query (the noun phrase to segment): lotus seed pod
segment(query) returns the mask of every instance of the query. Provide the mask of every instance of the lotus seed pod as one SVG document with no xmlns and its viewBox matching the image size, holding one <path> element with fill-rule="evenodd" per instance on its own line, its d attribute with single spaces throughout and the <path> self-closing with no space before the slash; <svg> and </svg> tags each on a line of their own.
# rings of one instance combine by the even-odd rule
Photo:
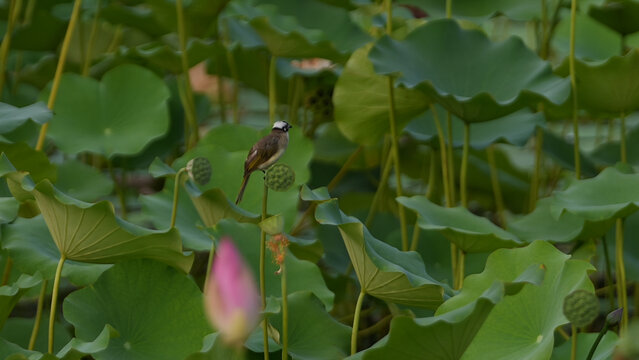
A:
<svg viewBox="0 0 639 360">
<path fill-rule="evenodd" d="M 589 325 L 599 314 L 599 302 L 597 297 L 592 293 L 585 290 L 576 290 L 565 297 L 563 307 L 563 312 L 567 319 L 575 326 L 579 328 Z"/>
<path fill-rule="evenodd" d="M 210 162 L 206 158 L 202 157 L 197 157 L 190 160 L 187 164 L 186 169 L 188 173 L 190 178 L 198 184 L 203 185 L 209 182 L 211 176 L 212 170 Z"/>
<path fill-rule="evenodd" d="M 269 189 L 276 191 L 286 191 L 294 184 L 295 180 L 295 173 L 291 167 L 285 164 L 275 164 L 268 169 L 266 173 L 266 184 Z"/>
</svg>

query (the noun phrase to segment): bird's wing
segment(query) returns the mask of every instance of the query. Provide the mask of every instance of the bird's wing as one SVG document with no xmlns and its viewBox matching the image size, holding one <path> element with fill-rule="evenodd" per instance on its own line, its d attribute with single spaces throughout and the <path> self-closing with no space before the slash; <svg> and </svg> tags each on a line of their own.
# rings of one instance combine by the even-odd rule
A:
<svg viewBox="0 0 639 360">
<path fill-rule="evenodd" d="M 251 149 L 245 162 L 245 174 L 256 170 L 260 164 L 271 158 L 278 150 L 278 137 L 276 136 L 267 135 L 255 144 Z M 259 148 L 262 151 L 258 151 Z"/>
</svg>

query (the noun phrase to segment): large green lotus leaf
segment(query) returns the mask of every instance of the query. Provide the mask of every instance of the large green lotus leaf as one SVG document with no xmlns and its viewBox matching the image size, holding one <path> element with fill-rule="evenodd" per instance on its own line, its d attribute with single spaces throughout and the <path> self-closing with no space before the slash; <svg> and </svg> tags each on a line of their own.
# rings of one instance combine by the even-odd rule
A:
<svg viewBox="0 0 639 360">
<path fill-rule="evenodd" d="M 541 2 L 529 1 L 507 0 L 457 0 L 452 2 L 452 14 L 454 18 L 459 18 L 472 20 L 481 22 L 489 17 L 498 13 L 504 14 L 511 19 L 520 21 L 537 20 L 541 19 Z M 416 6 L 427 12 L 429 17 L 438 18 L 442 18 L 446 16 L 446 4 L 444 1 L 432 0 L 401 0 L 397 3 Z M 556 6 L 557 0 L 547 1 L 547 6 L 551 9 Z"/>
<path fill-rule="evenodd" d="M 116 154 L 137 154 L 152 140 L 162 136 L 169 128 L 169 118 L 167 102 L 170 94 L 166 84 L 152 72 L 136 65 L 122 65 L 107 72 L 100 82 L 93 79 L 73 74 L 64 75 L 61 82 L 55 108 L 55 113 L 50 122 L 49 134 L 62 151 L 73 154 L 85 151 L 93 152 L 110 157 Z"/>
<path fill-rule="evenodd" d="M 608 331 L 601 340 L 592 358 L 594 360 L 610 360 L 619 340 L 618 335 L 612 331 Z M 576 359 L 586 359 L 588 353 L 598 334 L 592 333 L 578 333 L 577 338 L 577 351 Z M 567 341 L 555 348 L 550 359 L 551 360 L 560 360 L 569 359 L 571 355 L 571 341 Z"/>
<path fill-rule="evenodd" d="M 586 262 L 578 260 L 571 260 L 569 255 L 564 254 L 545 241 L 536 241 L 526 247 L 517 249 L 499 249 L 489 256 L 484 272 L 468 276 L 465 280 L 461 292 L 438 308 L 436 315 L 441 315 L 463 307 L 473 302 L 497 281 L 510 282 L 515 280 L 517 276 L 534 264 L 544 264 L 546 271 L 542 285 L 524 287 L 518 294 L 504 298 L 500 303 L 496 305 L 461 359 L 548 359 L 553 349 L 554 332 L 557 327 L 568 322 L 562 311 L 564 297 L 576 289 L 594 290 L 588 276 L 588 272 L 594 270 L 593 266 Z"/>
<path fill-rule="evenodd" d="M 614 168 L 610 167 L 603 170 L 599 175 L 594 178 L 576 181 L 563 191 L 558 192 L 554 194 L 551 209 L 552 214 L 556 219 L 565 212 L 571 213 L 583 218 L 594 225 L 598 225 L 600 235 L 590 234 L 594 237 L 604 234 L 615 219 L 626 217 L 639 209 L 639 174 L 625 174 Z"/>
<path fill-rule="evenodd" d="M 112 193 L 114 185 L 112 180 L 97 169 L 93 167 L 76 160 L 68 160 L 57 166 L 57 179 L 55 183 L 56 187 L 68 195 L 82 201 L 93 202 Z"/>
<path fill-rule="evenodd" d="M 579 59 L 595 61 L 604 60 L 620 53 L 622 41 L 621 36 L 585 14 L 578 13 L 576 19 L 575 46 L 575 56 Z M 562 19 L 557 25 L 551 43 L 558 59 L 566 58 L 569 56 L 570 42 L 570 14 L 566 10 Z"/>
<path fill-rule="evenodd" d="M 206 37 L 210 37 L 217 34 L 218 26 L 216 19 L 220 13 L 226 6 L 230 0 L 211 1 L 207 0 L 195 0 L 183 3 L 184 21 L 184 25 L 188 34 L 192 36 Z M 168 0 L 149 0 L 146 4 L 149 6 L 155 19 L 166 29 L 174 32 L 177 28 L 177 20 L 175 2 Z"/>
<path fill-rule="evenodd" d="M 289 321 L 288 350 L 290 356 L 294 359 L 316 360 L 331 359 L 343 359 L 349 351 L 351 328 L 337 321 L 328 313 L 319 299 L 311 291 L 298 291 L 289 293 L 288 300 Z M 281 312 L 268 314 L 270 323 L 281 332 L 282 326 Z M 281 300 L 277 300 L 281 305 Z"/>
<path fill-rule="evenodd" d="M 182 254 L 182 246 L 178 231 L 174 228 L 167 231 L 152 231 L 127 222 L 115 216 L 112 204 L 106 201 L 91 204 L 74 199 L 56 189 L 47 179 L 34 186 L 28 177 L 16 173 L 8 174 L 8 181 L 12 186 L 32 195 L 37 203 L 57 247 L 67 259 L 92 263 L 110 263 L 135 258 L 149 258 L 164 262 L 188 272 L 193 262 L 193 254 L 187 255 Z"/>
<path fill-rule="evenodd" d="M 204 225 L 199 219 L 198 212 L 194 206 L 194 202 L 210 200 L 215 198 L 211 196 L 218 193 L 214 191 L 210 191 L 210 196 L 202 195 L 203 198 L 192 202 L 184 191 L 184 189 L 180 189 L 176 220 L 176 227 L 179 231 L 185 248 L 200 251 L 207 251 L 211 249 L 212 243 L 211 239 L 203 229 Z M 173 198 L 173 191 L 166 188 L 162 191 L 151 195 L 141 196 L 139 199 L 142 204 L 142 210 L 144 214 L 153 225 L 158 229 L 167 228 L 170 224 L 172 212 Z M 208 204 L 212 207 L 216 205 L 224 206 L 226 198 L 220 198 L 218 202 L 212 202 Z M 229 209 L 231 209 L 232 204 L 229 204 Z M 204 209 L 212 209 L 208 207 Z"/>
<path fill-rule="evenodd" d="M 11 222 L 18 216 L 18 212 L 20 204 L 15 198 L 11 197 L 0 197 L 0 224 L 3 224 Z"/>
<path fill-rule="evenodd" d="M 290 294 L 300 291 L 311 291 L 324 305 L 328 311 L 332 308 L 335 295 L 327 287 L 318 266 L 308 261 L 298 259 L 288 251 L 285 258 L 285 263 L 287 271 L 287 289 Z M 252 269 L 256 279 L 258 279 L 259 273 L 260 254 L 259 253 L 260 229 L 257 225 L 240 223 L 230 220 L 223 220 L 218 224 L 213 232 L 218 239 L 224 236 L 230 236 Z M 276 273 L 279 268 L 274 262 L 271 252 L 267 250 L 267 261 L 265 265 L 266 296 L 281 298 L 281 278 Z"/>
<path fill-rule="evenodd" d="M 37 151 L 25 143 L 12 143 L 0 142 L 0 153 L 4 153 L 16 169 L 20 171 L 29 172 L 30 176 L 36 181 L 47 179 L 55 182 L 57 178 L 57 170 L 55 165 L 51 164 L 46 154 L 41 151 Z"/>
<path fill-rule="evenodd" d="M 418 88 L 449 111 L 466 122 L 480 122 L 499 118 L 526 106 L 535 106 L 540 102 L 555 104 L 562 104 L 569 98 L 569 79 L 563 79 L 553 74 L 550 65 L 539 58 L 518 38 L 512 37 L 503 42 L 491 43 L 483 32 L 476 30 L 462 30 L 454 20 L 442 19 L 431 21 L 408 34 L 404 40 L 398 41 L 386 36 L 380 39 L 371 50 L 369 57 L 378 73 L 383 74 L 399 74 L 397 79 L 398 83 L 408 88 Z"/>
<path fill-rule="evenodd" d="M 6 360 L 30 360 L 28 356 L 37 355 L 36 351 L 30 351 L 25 349 L 20 346 L 1 337 L 0 338 L 0 357 Z"/>
<path fill-rule="evenodd" d="M 389 86 L 387 77 L 376 74 L 368 57 L 371 46 L 367 46 L 354 52 L 348 61 L 334 88 L 333 98 L 335 122 L 345 137 L 354 142 L 366 145 L 375 145 L 389 130 Z M 418 91 L 402 88 L 397 88 L 394 95 L 397 126 L 399 130 L 414 117 L 428 109 L 429 101 L 425 95 Z"/>
<path fill-rule="evenodd" d="M 537 127 L 542 127 L 546 124 L 542 113 L 533 113 L 528 110 L 522 110 L 497 119 L 475 124 L 470 128 L 470 146 L 476 149 L 483 149 L 494 143 L 507 143 L 519 146 L 523 146 L 534 133 Z M 434 121 L 432 111 L 428 112 L 414 119 L 406 126 L 405 131 L 418 140 L 428 142 L 437 147 L 439 143 L 437 129 Z M 453 147 L 462 147 L 463 143 L 464 125 L 463 121 L 453 115 L 452 121 Z M 442 126 L 445 126 L 443 122 L 447 115 L 444 109 L 437 105 L 435 105 Z"/>
<path fill-rule="evenodd" d="M 445 286 L 432 278 L 426 273 L 422 259 L 416 252 L 403 252 L 375 238 L 357 218 L 345 215 L 340 209 L 336 199 L 321 203 L 317 207 L 315 215 L 317 221 L 321 224 L 337 226 L 341 234 L 362 289 L 367 294 L 386 301 L 412 306 L 430 308 L 435 308 L 443 302 L 445 298 L 444 294 Z"/>
<path fill-rule="evenodd" d="M 639 31 L 639 24 L 636 20 L 639 16 L 639 2 L 631 0 L 614 0 L 610 1 L 607 1 L 599 6 L 593 6 L 589 8 L 588 14 L 593 18 L 624 36 Z"/>
<path fill-rule="evenodd" d="M 0 103 L 0 134 L 4 134 L 13 130 L 25 123 L 26 121 L 31 120 L 39 124 L 44 124 L 51 118 L 52 113 L 43 102 L 37 102 L 37 103 L 19 108 L 9 104 L 4 103 Z"/>
<path fill-rule="evenodd" d="M 75 327 L 76 335 L 79 339 L 91 339 L 96 337 L 105 324 L 110 324 L 121 336 L 111 340 L 105 350 L 93 355 L 97 360 L 117 359 L 122 360 L 132 359 L 139 360 L 151 359 L 160 360 L 182 359 L 201 348 L 203 337 L 211 331 L 203 311 L 203 296 L 196 284 L 186 275 L 161 263 L 142 259 L 117 264 L 103 274 L 94 285 L 74 292 L 66 297 L 63 305 L 64 317 Z"/>
<path fill-rule="evenodd" d="M 531 242 L 537 240 L 544 240 L 558 243 L 569 242 L 576 239 L 581 238 L 582 234 L 592 236 L 585 231 L 585 220 L 577 216 L 570 213 L 565 213 L 558 219 L 554 218 L 551 213 L 551 205 L 553 200 L 550 198 L 545 198 L 537 201 L 535 210 L 531 213 L 514 220 L 508 222 L 508 230 L 519 238 L 527 242 Z"/>
<path fill-rule="evenodd" d="M 2 328 L 5 322 L 20 299 L 27 290 L 39 285 L 42 281 L 42 276 L 39 272 L 33 275 L 21 274 L 14 284 L 0 286 L 0 328 Z"/>
<path fill-rule="evenodd" d="M 239 1 L 233 3 L 234 10 L 249 19 L 251 25 L 262 38 L 269 50 L 274 56 L 283 57 L 313 58 L 318 57 L 340 62 L 346 61 L 350 53 L 370 40 L 369 36 L 352 21 L 348 11 L 317 0 L 311 0 L 300 2 L 293 0 L 257 0 L 255 1 Z"/>
<path fill-rule="evenodd" d="M 54 242 L 42 216 L 37 216 L 30 219 L 18 218 L 13 224 L 6 224 L 2 226 L 2 246 L 9 254 L 14 261 L 14 266 L 23 273 L 34 274 L 39 271 L 45 279 L 53 279 L 60 256 L 60 252 Z M 78 286 L 84 286 L 94 283 L 101 274 L 112 266 L 105 264 L 91 264 L 67 259 L 62 271 L 62 276 Z"/>
<path fill-rule="evenodd" d="M 187 188 L 193 204 L 196 210 L 206 227 L 214 227 L 222 220 L 228 218 L 243 222 L 256 223 L 261 220 L 261 216 L 244 210 L 228 199 L 221 189 L 212 189 L 202 192 L 193 185 L 189 185 Z"/>
<path fill-rule="evenodd" d="M 241 184 L 243 173 L 243 166 L 250 148 L 267 132 L 261 133 L 254 129 L 243 125 L 234 125 L 228 124 L 213 128 L 201 140 L 196 147 L 186 153 L 171 165 L 176 169 L 185 166 L 190 159 L 200 156 L 207 158 L 212 165 L 212 173 L 210 182 L 202 187 L 202 195 L 189 186 L 192 198 L 197 197 L 211 203 L 212 209 L 206 210 L 207 204 L 200 205 L 195 201 L 196 208 L 203 218 L 204 224 L 208 226 L 212 226 L 223 217 L 224 213 L 240 213 L 246 218 L 252 218 L 261 213 L 262 201 L 264 186 L 263 180 L 264 176 L 260 170 L 252 173 L 242 201 L 237 208 L 234 203 Z M 268 198 L 268 212 L 272 214 L 280 214 L 284 217 L 286 230 L 294 225 L 298 215 L 297 206 L 299 199 L 299 187 L 310 179 L 310 170 L 309 165 L 313 155 L 313 146 L 312 141 L 304 136 L 300 128 L 296 127 L 289 131 L 290 140 L 287 150 L 278 162 L 289 165 L 295 172 L 295 182 L 289 190 L 283 192 L 269 191 Z M 218 193 L 211 193 L 215 188 Z M 211 214 L 213 221 L 209 221 Z M 211 213 L 203 215 L 207 211 Z"/>
<path fill-rule="evenodd" d="M 538 265 L 533 265 L 523 274 L 511 283 L 496 282 L 479 297 L 469 304 L 438 316 L 415 319 L 403 316 L 393 318 L 388 336 L 369 349 L 352 358 L 355 359 L 386 359 L 394 357 L 405 359 L 442 359 L 453 360 L 460 359 L 467 348 L 496 304 L 500 302 L 506 294 L 513 295 L 519 292 L 526 283 L 540 284 L 544 275 L 544 270 Z"/>
<path fill-rule="evenodd" d="M 412 197 L 399 197 L 397 201 L 404 206 L 417 212 L 419 216 L 418 223 L 421 228 L 428 230 L 438 230 L 452 242 L 465 252 L 469 253 L 478 252 L 487 252 L 502 248 L 509 248 L 524 245 L 525 243 L 512 234 L 491 223 L 487 218 L 476 216 L 463 207 L 447 208 L 436 205 L 423 196 L 414 196 Z"/>
<path fill-rule="evenodd" d="M 590 64 L 580 61 L 575 62 L 575 71 L 577 75 L 577 90 L 579 107 L 587 110 L 595 115 L 610 116 L 617 116 L 622 113 L 629 114 L 639 108 L 639 50 L 633 50 L 624 56 L 615 56 L 608 58 L 604 63 Z M 564 63 L 558 71 L 567 75 L 567 63 Z"/>
</svg>

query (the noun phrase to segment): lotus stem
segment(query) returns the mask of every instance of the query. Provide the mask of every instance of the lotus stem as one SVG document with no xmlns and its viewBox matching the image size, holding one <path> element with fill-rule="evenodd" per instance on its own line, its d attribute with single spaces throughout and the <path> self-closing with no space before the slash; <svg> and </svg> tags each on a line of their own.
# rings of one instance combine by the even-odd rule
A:
<svg viewBox="0 0 639 360">
<path fill-rule="evenodd" d="M 43 309 L 44 299 L 46 295 L 46 291 L 48 283 L 48 280 L 43 280 L 42 283 L 41 288 L 38 299 L 34 323 L 28 346 L 28 350 L 33 350 L 35 346 L 41 323 Z"/>
<path fill-rule="evenodd" d="M 592 359 L 597 348 L 604 335 L 605 335 L 608 330 L 608 325 L 607 321 L 606 321 L 590 349 L 588 354 L 586 358 L 586 360 L 592 360 Z"/>
<path fill-rule="evenodd" d="M 359 295 L 357 300 L 353 322 L 351 340 L 351 355 L 354 355 L 357 351 L 357 340 L 359 325 L 361 310 L 362 304 L 365 296 L 365 292 L 362 288 Z"/>
<path fill-rule="evenodd" d="M 446 18 L 450 19 L 451 17 L 452 19 L 452 0 L 446 0 Z"/>
<path fill-rule="evenodd" d="M 0 285 L 1 286 L 7 285 L 9 280 L 12 268 L 13 260 L 12 258 L 7 256 L 7 259 L 5 265 L 4 272 L 3 270 L 2 282 Z"/>
<path fill-rule="evenodd" d="M 620 143 L 620 147 L 621 155 L 620 153 L 621 160 L 624 164 L 627 163 L 627 151 L 626 130 L 626 122 L 625 113 L 622 112 L 620 118 L 621 116 L 621 126 Z"/>
<path fill-rule="evenodd" d="M 3 38 L 2 43 L 0 47 L 0 96 L 1 98 L 4 89 L 5 77 L 7 64 L 7 60 L 9 52 L 11 40 L 12 32 L 18 16 L 21 11 L 22 5 L 22 0 L 11 0 L 9 6 L 7 26 L 5 34 Z"/>
<path fill-rule="evenodd" d="M 577 328 L 575 325 L 571 325 L 571 329 L 572 329 L 570 336 L 571 340 L 570 353 L 570 360 L 577 360 Z"/>
<path fill-rule="evenodd" d="M 441 159 L 442 175 L 446 207 L 453 207 L 452 198 L 449 179 L 448 158 L 450 154 L 448 153 L 445 139 L 438 113 L 437 112 L 435 106 L 431 103 L 430 109 L 433 116 L 437 131 L 439 142 L 440 153 Z"/>
<path fill-rule="evenodd" d="M 578 110 L 577 89 L 575 67 L 575 36 L 576 18 L 577 0 L 571 0 L 570 40 L 569 68 L 572 91 L 572 116 L 574 139 L 574 151 L 575 173 L 577 179 L 581 179 L 581 171 L 579 143 L 579 133 Z"/>
<path fill-rule="evenodd" d="M 175 227 L 177 215 L 178 205 L 179 192 L 180 186 L 180 179 L 182 174 L 186 172 L 186 168 L 181 168 L 177 173 L 175 176 L 174 185 L 173 201 L 172 206 L 172 211 L 170 227 L 171 229 Z"/>
<path fill-rule="evenodd" d="M 612 274 L 610 258 L 606 238 L 605 234 L 602 238 L 602 245 L 604 253 L 604 257 L 606 268 L 606 280 L 608 284 L 607 289 L 608 287 L 608 296 L 610 304 L 611 312 L 615 307 L 615 292 L 614 287 L 615 289 L 615 284 L 612 279 Z"/>
<path fill-rule="evenodd" d="M 461 204 L 463 208 L 468 208 L 467 182 L 467 173 L 469 152 L 470 142 L 470 124 L 466 122 L 464 124 L 464 140 L 462 158 L 460 173 L 460 190 Z"/>
<path fill-rule="evenodd" d="M 449 183 L 449 187 L 451 199 L 451 208 L 456 203 L 456 199 L 455 176 L 455 166 L 454 161 L 453 142 L 452 119 L 451 113 L 447 111 L 447 117 L 446 121 L 447 127 L 447 138 L 448 136 L 447 149 L 448 156 L 447 158 L 448 162 L 448 166 L 449 176 L 448 175 Z"/>
<path fill-rule="evenodd" d="M 97 0 L 96 4 L 96 8 L 91 28 L 90 33 L 87 50 L 86 51 L 82 70 L 82 74 L 84 77 L 88 77 L 92 59 L 92 53 L 95 42 L 97 32 L 99 16 L 100 12 L 100 4 L 101 6 L 100 0 Z"/>
<path fill-rule="evenodd" d="M 389 107 L 389 114 L 391 137 L 391 149 L 393 158 L 395 165 L 396 189 L 396 196 L 400 198 L 403 194 L 401 179 L 400 161 L 398 145 L 398 137 L 395 116 L 394 89 L 394 81 L 390 75 L 388 79 Z M 404 206 L 398 203 L 398 209 L 400 221 L 401 234 L 402 250 L 407 251 L 409 247 L 405 211 Z"/>
<path fill-rule="evenodd" d="M 266 309 L 266 299 L 265 276 L 266 240 L 266 232 L 261 228 L 260 249 L 260 272 L 259 276 L 262 310 Z M 268 329 L 268 321 L 266 317 L 264 317 L 263 324 L 264 357 L 265 360 L 268 360 L 269 356 Z M 264 186 L 262 204 L 262 211 L 261 218 L 263 222 L 267 217 L 268 188 L 265 180 L 264 182 Z"/>
<path fill-rule="evenodd" d="M 182 99 L 184 109 L 185 117 L 190 128 L 188 132 L 185 133 L 185 141 L 187 150 L 192 148 L 199 140 L 199 135 L 193 94 L 189 74 L 189 64 L 187 50 L 187 38 L 182 0 L 176 0 L 177 29 L 178 33 L 181 57 L 181 62 L 184 91 L 184 95 Z"/>
<path fill-rule="evenodd" d="M 117 181 L 117 180 L 111 159 L 107 159 L 107 164 L 110 175 L 114 184 L 115 191 L 119 200 L 121 209 L 120 214 L 122 218 L 126 220 L 128 212 L 127 211 L 126 200 L 125 193 L 120 183 L 124 183 L 124 171 L 123 173 L 121 181 Z"/>
<path fill-rule="evenodd" d="M 69 50 L 72 37 L 78 20 L 82 2 L 82 0 L 75 0 L 71 16 L 63 42 L 54 77 L 47 105 L 50 110 L 53 112 L 59 88 L 64 67 Z M 50 123 L 49 121 L 41 126 L 37 142 L 35 149 L 39 151 L 43 149 L 47 131 Z"/>
<path fill-rule="evenodd" d="M 288 315 L 287 282 L 287 274 L 285 264 L 283 261 L 280 266 L 281 272 L 281 282 L 282 304 L 282 360 L 288 360 Z"/>
<path fill-rule="evenodd" d="M 269 104 L 269 120 L 271 125 L 273 125 L 275 121 L 276 110 L 277 104 L 277 95 L 276 91 L 277 89 L 276 85 L 277 77 L 277 56 L 271 56 L 270 64 L 269 67 L 268 82 L 269 96 L 268 100 Z"/>
<path fill-rule="evenodd" d="M 381 193 L 386 186 L 392 165 L 392 156 L 387 156 L 386 162 L 382 171 L 382 175 L 380 181 L 372 201 L 370 208 L 369 213 L 366 219 L 365 224 L 368 228 L 373 221 L 380 197 L 381 197 Z"/>
<path fill-rule="evenodd" d="M 529 206 L 529 211 L 532 212 L 535 208 L 539 193 L 539 188 L 541 169 L 543 142 L 543 128 L 538 127 L 536 131 L 535 140 L 535 166 L 533 176 L 531 180 L 531 186 Z"/>
<path fill-rule="evenodd" d="M 497 169 L 494 151 L 494 144 L 492 144 L 486 149 L 490 172 L 491 182 L 493 190 L 497 212 L 498 217 L 501 223 L 501 227 L 504 228 L 506 227 L 506 221 L 504 213 L 504 208 L 505 208 L 502 195 L 499 179 L 498 169 Z"/>
<path fill-rule="evenodd" d="M 225 44 L 225 51 L 229 68 L 233 80 L 232 103 L 233 121 L 236 125 L 240 123 L 239 110 L 238 97 L 239 99 L 239 77 L 236 64 L 234 55 L 232 50 L 229 45 L 230 42 L 229 37 L 229 33 L 228 22 L 224 18 L 223 25 L 225 30 L 223 33 Z"/>
<path fill-rule="evenodd" d="M 66 257 L 63 253 L 61 256 L 57 266 L 55 275 L 54 280 L 50 311 L 48 339 L 48 353 L 53 355 L 54 335 L 54 329 L 58 296 L 60 283 L 61 274 Z"/>
<path fill-rule="evenodd" d="M 625 268 L 623 253 L 624 240 L 623 231 L 623 219 L 616 219 L 616 240 L 615 244 L 616 256 L 617 284 L 617 293 L 619 308 L 628 309 L 627 288 Z M 628 312 L 624 310 L 620 324 L 620 334 L 623 336 L 626 332 L 628 324 Z"/>
<path fill-rule="evenodd" d="M 430 153 L 429 178 L 427 187 L 426 198 L 431 200 L 435 193 L 434 189 L 436 180 L 436 174 L 435 176 L 436 168 L 436 155 L 433 149 Z M 420 231 L 419 222 L 416 220 L 413 230 L 412 239 L 410 249 L 412 251 L 416 251 L 418 247 L 419 241 Z"/>
</svg>

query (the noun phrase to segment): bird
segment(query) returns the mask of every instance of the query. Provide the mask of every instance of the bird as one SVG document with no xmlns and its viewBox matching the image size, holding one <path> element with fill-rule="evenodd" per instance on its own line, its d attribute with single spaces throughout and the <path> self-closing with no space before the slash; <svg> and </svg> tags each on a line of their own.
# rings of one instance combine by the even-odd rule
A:
<svg viewBox="0 0 639 360">
<path fill-rule="evenodd" d="M 247 158 L 244 164 L 244 173 L 242 183 L 235 204 L 239 204 L 242 199 L 245 188 L 252 173 L 257 170 L 265 171 L 278 160 L 285 152 L 289 142 L 289 136 L 288 132 L 293 126 L 285 121 L 276 121 L 273 126 L 271 132 L 255 143 L 249 151 Z"/>
</svg>

